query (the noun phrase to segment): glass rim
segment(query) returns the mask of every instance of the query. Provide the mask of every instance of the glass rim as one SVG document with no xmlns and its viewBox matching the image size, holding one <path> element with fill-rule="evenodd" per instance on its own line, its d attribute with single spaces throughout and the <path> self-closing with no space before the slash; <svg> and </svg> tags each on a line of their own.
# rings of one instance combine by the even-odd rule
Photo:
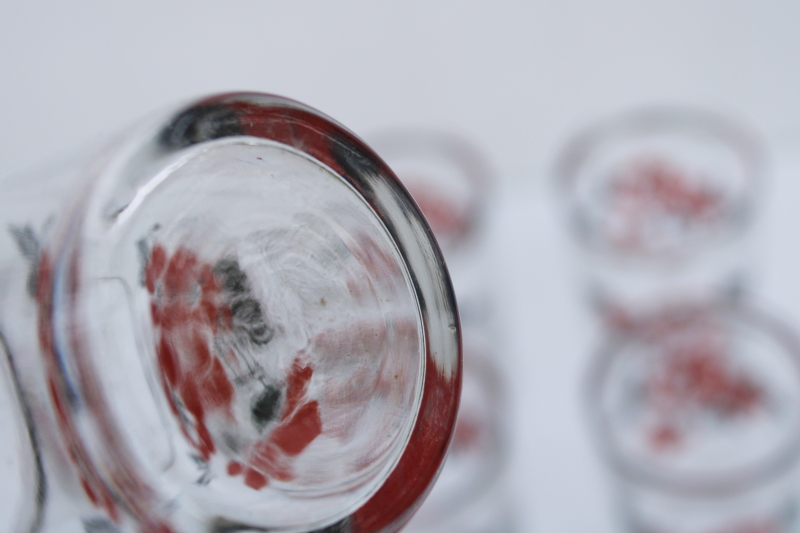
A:
<svg viewBox="0 0 800 533">
<path fill-rule="evenodd" d="M 785 441 L 774 452 L 743 467 L 737 467 L 723 473 L 703 474 L 671 474 L 661 469 L 648 467 L 641 461 L 631 459 L 616 446 L 608 422 L 599 402 L 607 376 L 616 355 L 626 344 L 639 341 L 647 331 L 646 325 L 624 331 L 616 330 L 607 331 L 607 338 L 593 358 L 584 379 L 583 396 L 584 410 L 588 416 L 593 435 L 602 457 L 615 473 L 626 480 L 668 493 L 689 496 L 709 497 L 724 496 L 740 493 L 778 478 L 800 459 L 800 423 L 795 422 L 795 427 L 785 437 Z M 771 337 L 783 350 L 800 377 L 800 337 L 786 324 L 752 305 L 727 302 L 681 309 L 688 316 L 706 315 L 710 312 L 717 316 L 722 315 L 740 324 L 745 324 Z"/>
<path fill-rule="evenodd" d="M 85 243 L 81 229 L 91 214 L 87 207 L 124 171 L 145 174 L 148 182 L 188 149 L 228 137 L 257 138 L 285 145 L 334 170 L 378 217 L 399 253 L 410 279 L 421 323 L 423 372 L 420 376 L 420 399 L 411 427 L 409 439 L 395 462 L 395 466 L 374 494 L 336 524 L 348 524 L 342 531 L 362 532 L 393 531 L 407 521 L 424 498 L 439 473 L 453 433 L 461 387 L 461 333 L 454 293 L 442 255 L 427 222 L 396 176 L 360 138 L 325 114 L 291 99 L 265 93 L 241 92 L 211 96 L 177 107 L 150 126 L 124 139 L 113 157 L 88 176 L 85 194 L 77 194 L 63 222 L 58 225 L 53 248 L 52 281 L 41 288 L 50 292 L 38 305 L 45 324 L 43 335 L 49 336 L 53 345 L 65 346 L 56 339 L 79 335 L 52 302 L 69 302 L 72 280 L 80 275 L 78 258 Z M 54 388 L 66 403 L 72 390 L 88 390 L 88 378 L 94 370 L 91 363 L 68 347 L 48 362 L 60 382 Z M 238 127 L 226 124 L 202 124 L 203 109 L 233 109 Z M 100 479 L 106 478 L 92 461 L 92 453 L 86 449 L 81 467 L 94 470 Z M 101 402 L 92 402 L 91 415 L 102 422 L 106 416 Z"/>
</svg>

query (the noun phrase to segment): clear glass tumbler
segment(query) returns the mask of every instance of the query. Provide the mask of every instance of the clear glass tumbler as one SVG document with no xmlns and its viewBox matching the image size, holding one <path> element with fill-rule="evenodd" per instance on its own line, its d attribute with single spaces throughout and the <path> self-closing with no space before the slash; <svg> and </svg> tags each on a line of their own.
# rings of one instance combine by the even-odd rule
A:
<svg viewBox="0 0 800 533">
<path fill-rule="evenodd" d="M 798 459 L 800 455 L 800 341 L 786 326 L 762 313 L 740 306 L 675 309 L 624 335 L 618 333 L 602 350 L 591 368 L 587 390 L 587 405 L 600 447 L 616 481 L 623 516 L 630 531 L 654 533 L 780 533 L 795 531 L 798 499 Z"/>
<path fill-rule="evenodd" d="M 756 138 L 746 129 L 725 118 L 704 112 L 679 108 L 651 108 L 632 112 L 598 124 L 577 135 L 565 148 L 558 161 L 555 172 L 560 195 L 580 249 L 590 300 L 609 323 L 624 323 L 628 318 L 657 311 L 664 306 L 734 299 L 745 290 L 749 273 L 746 233 L 753 209 L 754 197 L 764 170 L 764 156 Z"/>
<path fill-rule="evenodd" d="M 0 531 L 163 533 L 272 531 L 369 532 L 398 530 L 414 513 L 437 476 L 453 432 L 461 380 L 460 331 L 453 293 L 443 259 L 419 210 L 385 164 L 356 136 L 319 112 L 286 98 L 252 93 L 213 96 L 146 121 L 81 156 L 27 174 L 4 177 L 0 240 L 0 339 L 4 353 L 0 413 L 4 485 L 0 506 Z"/>
</svg>

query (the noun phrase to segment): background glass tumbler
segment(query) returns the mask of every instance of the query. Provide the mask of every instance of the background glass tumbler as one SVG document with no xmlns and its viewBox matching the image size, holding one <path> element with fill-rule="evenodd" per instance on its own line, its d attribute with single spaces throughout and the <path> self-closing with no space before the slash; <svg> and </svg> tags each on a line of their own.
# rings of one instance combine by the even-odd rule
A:
<svg viewBox="0 0 800 533">
<path fill-rule="evenodd" d="M 798 459 L 800 455 L 800 344 L 794 333 L 775 320 L 751 309 L 723 307 L 674 310 L 625 335 L 619 334 L 604 347 L 592 365 L 587 390 L 587 404 L 597 439 L 618 485 L 620 506 L 630 531 L 657 533 L 774 533 L 794 531 L 798 502 Z"/>
<path fill-rule="evenodd" d="M 556 167 L 557 183 L 568 219 L 581 251 L 590 300 L 609 322 L 624 321 L 630 316 L 657 311 L 661 306 L 734 299 L 745 289 L 748 273 L 745 233 L 752 214 L 755 194 L 763 173 L 764 159 L 760 146 L 750 132 L 725 118 L 708 113 L 677 108 L 653 108 L 632 112 L 596 125 L 576 136 L 562 152 Z"/>
<path fill-rule="evenodd" d="M 436 478 L 452 434 L 460 390 L 460 334 L 453 293 L 441 255 L 420 212 L 388 168 L 352 133 L 314 109 L 281 97 L 242 93 L 210 97 L 136 126 L 96 150 L 39 171 L 4 178 L 0 238 L 0 329 L 3 352 L 2 394 L 4 482 L 0 531 L 181 533 L 235 531 L 396 531 L 409 519 Z"/>
</svg>

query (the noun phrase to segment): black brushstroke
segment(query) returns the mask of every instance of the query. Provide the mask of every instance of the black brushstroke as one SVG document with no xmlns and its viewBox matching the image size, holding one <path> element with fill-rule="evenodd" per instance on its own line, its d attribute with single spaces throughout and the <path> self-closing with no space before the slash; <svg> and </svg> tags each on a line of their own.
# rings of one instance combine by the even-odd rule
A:
<svg viewBox="0 0 800 533">
<path fill-rule="evenodd" d="M 264 428 L 268 423 L 277 417 L 278 411 L 280 405 L 281 393 L 280 389 L 271 385 L 267 385 L 262 393 L 255 400 L 251 408 L 251 415 L 255 426 L 260 430 Z"/>
<path fill-rule="evenodd" d="M 39 445 L 32 411 L 24 393 L 17 369 L 5 336 L 0 331 L 0 344 L 6 356 L 15 390 L 26 425 L 30 446 L 34 455 L 36 474 L 36 498 L 34 515 L 27 533 L 34 533 L 40 530 L 44 515 L 44 506 L 47 499 L 48 487 L 43 465 L 41 450 Z"/>
<path fill-rule="evenodd" d="M 261 306 L 259 302 L 252 298 L 247 297 L 234 301 L 231 306 L 231 310 L 233 318 L 234 329 L 244 331 L 253 343 L 259 345 L 267 344 L 274 337 L 274 330 L 265 322 Z"/>
<path fill-rule="evenodd" d="M 84 519 L 83 523 L 86 533 L 120 533 L 118 528 L 109 520 L 105 518 L 97 518 Z"/>
<path fill-rule="evenodd" d="M 22 255 L 31 264 L 26 282 L 26 291 L 31 297 L 35 297 L 41 250 L 41 246 L 37 237 L 31 225 L 28 224 L 23 227 L 9 225 L 9 231 L 14 239 Z"/>
<path fill-rule="evenodd" d="M 225 519 L 217 518 L 209 527 L 209 533 L 254 533 L 252 532 L 268 533 L 271 531 L 277 531 L 272 529 L 252 526 L 244 524 L 231 522 Z"/>
<path fill-rule="evenodd" d="M 170 149 L 179 149 L 203 142 L 230 136 L 244 135 L 237 113 L 226 105 L 220 104 L 211 104 L 192 107 L 183 111 L 173 118 L 170 122 L 161 132 L 159 136 L 159 143 L 164 147 Z"/>
<path fill-rule="evenodd" d="M 347 533 L 351 531 L 350 525 L 351 521 L 349 516 L 341 520 L 324 528 L 315 530 L 308 533 Z"/>
<path fill-rule="evenodd" d="M 222 259 L 215 264 L 213 271 L 222 284 L 223 289 L 235 295 L 241 295 L 248 291 L 249 287 L 246 275 L 241 269 L 238 262 L 234 259 Z"/>
</svg>

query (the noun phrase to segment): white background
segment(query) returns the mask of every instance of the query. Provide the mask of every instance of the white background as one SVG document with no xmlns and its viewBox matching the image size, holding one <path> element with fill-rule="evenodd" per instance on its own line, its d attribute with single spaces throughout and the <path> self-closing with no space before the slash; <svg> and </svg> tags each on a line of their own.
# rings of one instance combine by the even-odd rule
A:
<svg viewBox="0 0 800 533">
<path fill-rule="evenodd" d="M 591 120 L 641 104 L 660 103 L 690 104 L 727 113 L 749 124 L 765 139 L 773 164 L 758 223 L 757 299 L 792 324 L 800 325 L 800 211 L 796 206 L 800 191 L 800 3 L 726 0 L 616 1 L 561 0 L 469 3 L 452 1 L 358 2 L 190 1 L 140 0 L 135 2 L 7 1 L 0 4 L 0 173 L 29 165 L 109 132 L 157 108 L 196 96 L 230 90 L 253 90 L 287 95 L 322 110 L 360 134 L 395 125 L 434 126 L 459 132 L 483 147 L 495 165 L 499 182 L 492 228 L 500 315 L 505 326 L 504 352 L 514 406 L 512 474 L 523 531 L 566 533 L 615 531 L 605 479 L 588 440 L 577 400 L 581 374 L 597 338 L 581 302 L 565 239 L 547 182 L 549 166 L 566 137 Z"/>
</svg>

